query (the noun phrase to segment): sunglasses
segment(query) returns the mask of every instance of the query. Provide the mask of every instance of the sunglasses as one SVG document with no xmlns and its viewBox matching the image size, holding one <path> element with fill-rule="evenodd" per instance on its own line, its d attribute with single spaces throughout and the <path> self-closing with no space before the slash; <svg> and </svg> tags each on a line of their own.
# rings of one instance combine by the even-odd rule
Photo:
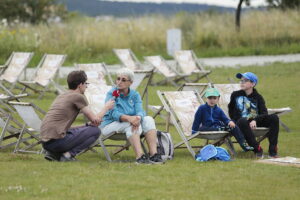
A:
<svg viewBox="0 0 300 200">
<path fill-rule="evenodd" d="M 124 78 L 117 77 L 118 78 L 115 80 L 119 81 L 124 82 L 131 81 Z"/>
<path fill-rule="evenodd" d="M 210 99 L 214 99 L 214 100 L 218 98 L 215 96 L 210 96 L 206 98 Z"/>
<path fill-rule="evenodd" d="M 252 82 L 250 80 L 246 79 L 241 79 L 240 82 L 241 83 Z"/>
</svg>

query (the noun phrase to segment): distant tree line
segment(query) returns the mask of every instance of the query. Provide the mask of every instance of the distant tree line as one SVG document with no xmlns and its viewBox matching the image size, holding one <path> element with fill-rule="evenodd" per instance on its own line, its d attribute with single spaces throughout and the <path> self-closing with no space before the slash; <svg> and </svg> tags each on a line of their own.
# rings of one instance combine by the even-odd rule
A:
<svg viewBox="0 0 300 200">
<path fill-rule="evenodd" d="M 299 9 L 300 7 L 300 0 L 266 0 L 266 1 L 268 4 L 269 8 L 279 8 L 283 10 L 288 9 Z M 236 22 L 235 20 L 237 31 L 241 30 L 240 29 L 240 19 L 242 7 L 243 2 L 244 3 L 248 6 L 252 5 L 251 4 L 251 0 L 239 0 L 236 11 Z"/>
<path fill-rule="evenodd" d="M 29 22 L 33 24 L 36 24 L 42 22 L 47 22 L 47 20 L 51 17 L 59 16 L 63 18 L 66 14 L 67 12 L 65 7 L 63 4 L 59 4 L 58 5 L 57 0 L 1 0 L 0 3 L 0 18 L 4 18 L 9 22 L 13 22 L 11 21 L 17 20 L 21 22 Z"/>
</svg>

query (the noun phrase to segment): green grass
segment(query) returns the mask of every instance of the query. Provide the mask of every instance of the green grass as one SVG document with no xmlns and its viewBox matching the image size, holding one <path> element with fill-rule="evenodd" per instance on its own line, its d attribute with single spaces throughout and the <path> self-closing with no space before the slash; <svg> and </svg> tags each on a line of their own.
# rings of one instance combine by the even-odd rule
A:
<svg viewBox="0 0 300 200">
<path fill-rule="evenodd" d="M 255 163 L 252 152 L 244 153 L 237 146 L 238 155 L 236 159 L 230 162 L 213 161 L 205 163 L 195 162 L 187 150 L 175 150 L 175 159 L 161 166 L 138 166 L 132 163 L 108 163 L 100 149 L 100 154 L 88 152 L 79 156 L 80 163 L 50 163 L 45 161 L 41 155 L 10 154 L 8 150 L 0 153 L 0 199 L 8 200 L 13 199 L 118 199 L 245 199 L 298 199 L 300 194 L 300 168 Z M 291 128 L 292 132 L 288 133 L 281 129 L 279 139 L 279 152 L 281 156 L 289 156 L 300 157 L 300 132 L 299 119 L 300 111 L 299 98 L 300 88 L 299 81 L 300 72 L 299 67 L 300 63 L 286 64 L 276 63 L 265 67 L 255 66 L 234 69 L 216 68 L 210 76 L 215 83 L 228 83 L 228 78 L 234 78 L 235 73 L 239 72 L 252 71 L 258 75 L 259 81 L 257 88 L 264 96 L 268 107 L 281 107 L 290 106 L 294 111 L 280 118 Z M 156 104 L 160 102 L 156 94 L 156 90 L 175 90 L 170 86 L 161 86 L 159 87 L 150 87 L 150 104 Z M 45 109 L 49 107 L 55 95 L 48 95 L 42 100 L 37 100 L 33 98 L 27 99 L 36 103 Z M 132 149 L 113 157 L 118 160 L 134 160 Z M 172 126 L 170 131 L 175 141 L 179 141 L 178 133 Z M 266 152 L 268 143 L 266 140 L 261 144 Z M 164 130 L 164 125 L 158 125 L 158 129 Z M 157 119 L 158 124 L 164 120 Z M 76 123 L 82 123 L 81 118 Z"/>
</svg>

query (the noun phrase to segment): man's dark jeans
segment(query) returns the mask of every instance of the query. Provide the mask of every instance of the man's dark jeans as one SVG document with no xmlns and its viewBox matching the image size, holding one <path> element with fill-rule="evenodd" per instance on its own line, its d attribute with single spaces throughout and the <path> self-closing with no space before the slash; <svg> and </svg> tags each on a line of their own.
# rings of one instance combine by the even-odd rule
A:
<svg viewBox="0 0 300 200">
<path fill-rule="evenodd" d="M 100 130 L 98 127 L 90 126 L 82 126 L 84 127 L 73 128 L 68 130 L 66 135 L 64 138 L 60 139 L 53 139 L 43 144 L 44 149 L 54 153 L 61 153 L 70 152 L 70 154 L 74 157 L 79 153 L 84 150 L 86 149 L 98 139 L 100 134 Z"/>
</svg>

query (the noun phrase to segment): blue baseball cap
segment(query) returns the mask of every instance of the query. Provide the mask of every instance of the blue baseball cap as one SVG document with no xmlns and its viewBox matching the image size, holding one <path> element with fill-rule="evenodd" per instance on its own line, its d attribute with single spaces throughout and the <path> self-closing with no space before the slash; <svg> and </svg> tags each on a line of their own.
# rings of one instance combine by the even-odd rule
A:
<svg viewBox="0 0 300 200">
<path fill-rule="evenodd" d="M 254 73 L 250 72 L 245 72 L 247 73 L 242 73 L 244 74 L 240 73 L 236 74 L 236 76 L 239 80 L 240 79 L 243 77 L 249 80 L 257 85 L 258 81 L 258 78 Z"/>
</svg>

